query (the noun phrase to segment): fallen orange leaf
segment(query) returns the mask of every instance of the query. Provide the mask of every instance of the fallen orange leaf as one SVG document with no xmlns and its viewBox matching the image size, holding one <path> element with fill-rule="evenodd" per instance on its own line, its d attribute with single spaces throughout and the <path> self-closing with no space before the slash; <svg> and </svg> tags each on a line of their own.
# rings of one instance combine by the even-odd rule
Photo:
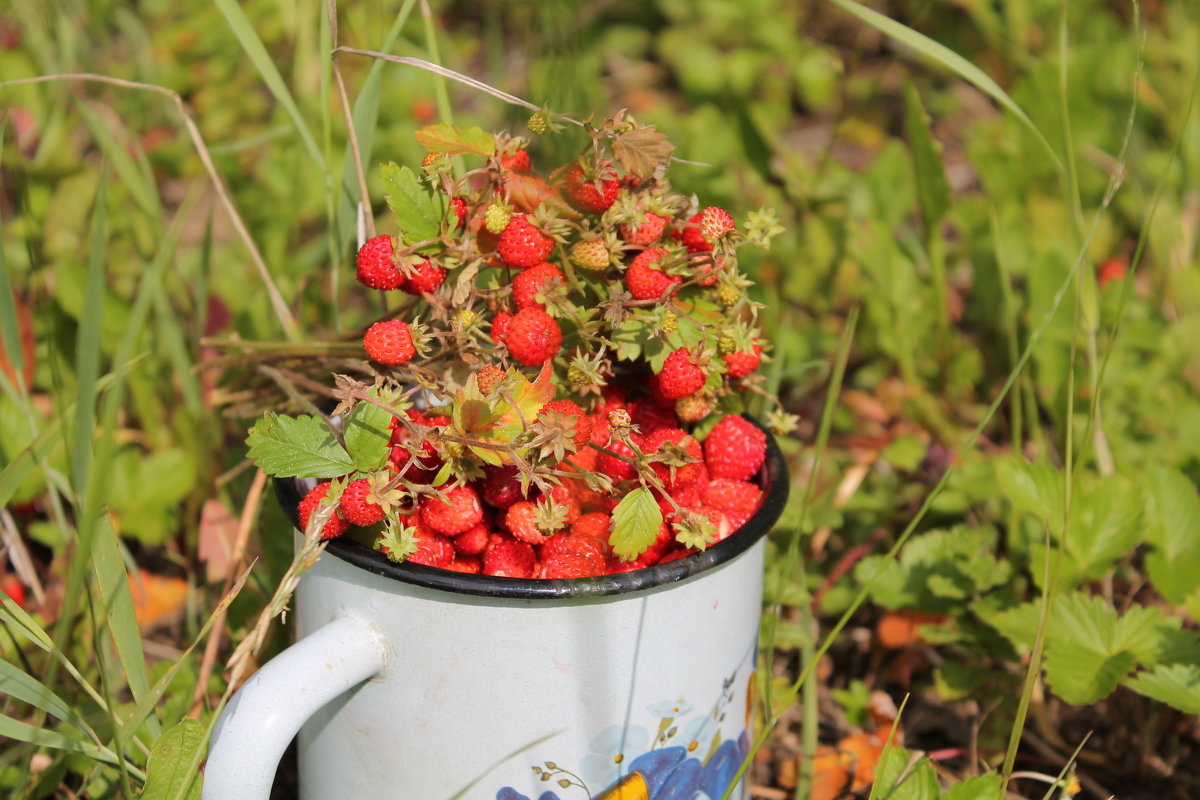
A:
<svg viewBox="0 0 1200 800">
<path fill-rule="evenodd" d="M 909 647 L 922 641 L 918 629 L 921 625 L 942 623 L 947 619 L 946 615 L 933 614 L 912 610 L 888 611 L 882 615 L 876 625 L 876 634 L 880 642 L 885 648 L 894 649 Z"/>
<path fill-rule="evenodd" d="M 188 585 L 183 579 L 153 574 L 140 568 L 137 576 L 129 575 L 129 583 L 133 598 L 137 620 L 143 630 L 155 627 L 182 612 L 187 597 Z"/>
</svg>

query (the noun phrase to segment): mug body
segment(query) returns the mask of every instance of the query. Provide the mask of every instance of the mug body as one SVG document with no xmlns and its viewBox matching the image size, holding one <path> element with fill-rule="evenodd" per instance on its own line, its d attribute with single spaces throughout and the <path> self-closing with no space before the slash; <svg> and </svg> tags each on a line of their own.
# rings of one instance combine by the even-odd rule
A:
<svg viewBox="0 0 1200 800">
<path fill-rule="evenodd" d="M 765 542 L 757 536 L 741 553 L 677 580 L 618 593 L 561 591 L 558 596 L 499 596 L 415 584 L 373 572 L 327 551 L 305 575 L 295 596 L 299 633 L 303 637 L 342 615 L 354 614 L 380 631 L 387 650 L 383 672 L 326 706 L 301 729 L 299 757 L 302 800 L 409 798 L 413 800 L 603 800 L 715 800 L 722 797 L 749 751 Z M 470 586 L 478 576 L 449 576 Z M 744 798 L 740 785 L 730 796 Z"/>
</svg>

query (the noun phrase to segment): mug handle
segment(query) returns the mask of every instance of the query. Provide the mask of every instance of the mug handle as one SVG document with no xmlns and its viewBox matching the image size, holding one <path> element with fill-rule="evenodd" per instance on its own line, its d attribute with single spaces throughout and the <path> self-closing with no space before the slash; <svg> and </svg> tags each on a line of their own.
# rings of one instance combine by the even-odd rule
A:
<svg viewBox="0 0 1200 800">
<path fill-rule="evenodd" d="M 341 616 L 296 642 L 257 671 L 233 696 L 215 725 L 203 779 L 202 800 L 268 800 L 278 763 L 289 743 L 308 719 L 337 696 L 383 671 L 387 650 L 381 633 L 372 624 L 352 616 Z"/>
</svg>

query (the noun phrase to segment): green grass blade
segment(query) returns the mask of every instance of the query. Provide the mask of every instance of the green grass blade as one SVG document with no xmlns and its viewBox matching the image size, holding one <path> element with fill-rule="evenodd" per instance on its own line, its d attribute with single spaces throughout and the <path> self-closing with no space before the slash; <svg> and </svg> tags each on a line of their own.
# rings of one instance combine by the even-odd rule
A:
<svg viewBox="0 0 1200 800">
<path fill-rule="evenodd" d="M 111 765 L 118 765 L 119 759 L 107 748 L 101 747 L 89 742 L 69 737 L 57 732 L 40 728 L 4 715 L 0 715 L 0 736 L 42 747 L 47 747 L 80 754 Z M 130 766 L 130 772 L 144 778 L 144 773 Z"/>
<path fill-rule="evenodd" d="M 71 478 L 77 494 L 83 496 L 91 465 L 95 415 L 96 385 L 100 368 L 100 347 L 102 310 L 105 288 L 105 247 L 107 236 L 106 202 L 109 174 L 107 168 L 101 176 L 94 202 L 85 285 L 83 314 L 78 329 L 76 343 L 76 399 L 74 441 L 71 453 Z"/>
<path fill-rule="evenodd" d="M 322 171 L 326 169 L 326 162 L 317 143 L 269 53 L 241 7 L 235 0 L 214 0 L 215 4 L 224 16 L 239 42 L 270 90 L 292 121 L 310 155 Z"/>
<path fill-rule="evenodd" d="M 40 624 L 5 594 L 0 593 L 0 622 L 15 629 L 41 649 L 48 652 L 54 649 L 53 641 Z"/>
<path fill-rule="evenodd" d="M 8 360 L 18 381 L 17 392 L 27 391 L 29 387 L 23 387 L 23 378 L 24 360 L 17 321 L 17 315 L 12 286 L 10 281 L 5 254 L 3 237 L 0 237 L 0 339 L 2 339 Z M 0 230 L 3 230 L 3 218 L 0 216 Z"/>
<path fill-rule="evenodd" d="M 8 661 L 0 661 L 0 693 L 30 705 L 74 726 L 84 733 L 90 735 L 90 728 L 71 706 L 49 688 Z"/>
<path fill-rule="evenodd" d="M 131 156 L 125 146 L 115 137 L 107 124 L 84 101 L 77 101 L 76 107 L 85 124 L 111 164 L 122 184 L 131 194 L 135 202 L 149 218 L 157 223 L 164 217 L 155 186 L 146 182 L 146 176 Z"/>
<path fill-rule="evenodd" d="M 148 692 L 149 684 L 141 638 L 130 587 L 116 532 L 106 514 L 100 517 L 92 544 L 92 567 L 106 621 L 135 702 L 140 701 Z M 161 732 L 157 717 L 150 713 L 147 720 L 153 736 L 158 736 Z"/>
<path fill-rule="evenodd" d="M 1019 119 L 1035 136 L 1059 172 L 1063 172 L 1064 166 L 1046 138 L 1024 111 L 993 79 L 975 65 L 945 46 L 914 30 L 852 0 L 829 0 L 832 4 L 853 15 L 887 36 L 942 65 L 989 96 Z"/>
</svg>

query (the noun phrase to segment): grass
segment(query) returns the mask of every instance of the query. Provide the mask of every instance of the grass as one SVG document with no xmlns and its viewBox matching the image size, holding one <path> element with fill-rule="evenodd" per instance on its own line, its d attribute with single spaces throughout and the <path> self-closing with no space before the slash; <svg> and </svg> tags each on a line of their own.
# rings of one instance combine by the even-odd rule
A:
<svg viewBox="0 0 1200 800">
<path fill-rule="evenodd" d="M 348 276 L 363 194 L 380 202 L 377 161 L 418 162 L 412 130 L 434 119 L 520 128 L 528 111 L 417 68 L 354 56 L 365 51 L 431 61 L 532 102 L 587 97 L 597 115 L 625 107 L 670 135 L 681 157 L 714 167 L 681 166 L 677 182 L 732 209 L 777 208 L 790 230 L 753 268 L 776 332 L 770 378 L 803 425 L 785 444 L 797 482 L 768 573 L 770 623 L 761 654 L 764 718 L 753 747 L 770 755 L 743 767 L 761 797 L 823 797 L 821 759 L 848 733 L 878 734 L 882 765 L 917 751 L 957 756 L 904 761 L 909 790 L 934 770 L 945 788 L 996 775 L 1012 795 L 1034 797 L 1077 774 L 1085 797 L 1151 790 L 1169 799 L 1200 789 L 1196 739 L 1167 735 L 1197 699 L 1186 684 L 1146 693 L 1147 679 L 1199 663 L 1200 596 L 1178 577 L 1200 563 L 1200 517 L 1193 518 L 1200 451 L 1194 194 L 1200 30 L 1181 1 L 1130 7 L 1028 0 L 934 14 L 920 4 L 896 4 L 888 18 L 860 2 L 614 5 L 575 16 L 567 3 L 539 10 L 511 4 L 343 4 L 332 16 L 320 0 L 139 6 L 93 2 L 21 4 L 0 21 L 0 108 L 0 337 L 9 370 L 0 370 L 0 501 L 13 521 L 0 571 L 54 599 L 3 607 L 0 733 L 15 741 L 0 754 L 0 786 L 18 796 L 135 796 L 146 780 L 148 753 L 169 744 L 194 766 L 203 755 L 188 718 L 208 726 L 232 687 L 223 661 L 246 638 L 275 649 L 285 636 L 262 621 L 292 560 L 282 521 L 243 460 L 244 422 L 221 414 L 256 402 L 243 386 L 216 384 L 217 341 L 250 340 L 285 349 L 304 337 L 347 337 L 375 316 Z M 1099 599 L 1117 627 L 1133 608 L 1157 614 L 1145 629 L 1168 648 L 1085 640 L 1061 616 L 1078 598 Z M 153 626 L 129 587 L 139 568 L 184 583 L 186 599 Z M 1064 654 L 1073 646 L 1105 659 L 1134 658 L 1111 685 L 1082 688 Z M 903 720 L 885 724 L 851 699 L 853 682 L 909 701 Z M 898 649 L 878 634 L 889 615 L 912 610 L 940 618 Z M 968 720 L 966 738 L 948 722 L 922 731 L 913 706 Z M 135 498 L 118 473 L 142 462 L 172 467 L 148 472 Z M 981 553 L 951 556 L 948 532 L 987 543 Z M 1128 508 L 1101 507 L 1095 486 L 1120 487 Z M 1165 495 L 1150 464 L 1193 491 Z M 33 349 L 21 347 L 21 308 L 31 310 Z M 859 796 L 888 794 L 848 773 L 844 779 Z M 238 520 L 236 536 L 214 523 L 217 508 Z M 133 41 L 153 43 L 147 58 L 124 57 Z M 571 87 L 553 85 L 552 74 L 590 77 Z M 1003 471 L 1021 488 L 1020 496 L 1001 490 Z M 1097 270 L 1115 258 L 1120 281 Z M 213 547 L 228 550 L 214 577 Z M 186 784 L 153 789 L 183 798 Z"/>
</svg>

